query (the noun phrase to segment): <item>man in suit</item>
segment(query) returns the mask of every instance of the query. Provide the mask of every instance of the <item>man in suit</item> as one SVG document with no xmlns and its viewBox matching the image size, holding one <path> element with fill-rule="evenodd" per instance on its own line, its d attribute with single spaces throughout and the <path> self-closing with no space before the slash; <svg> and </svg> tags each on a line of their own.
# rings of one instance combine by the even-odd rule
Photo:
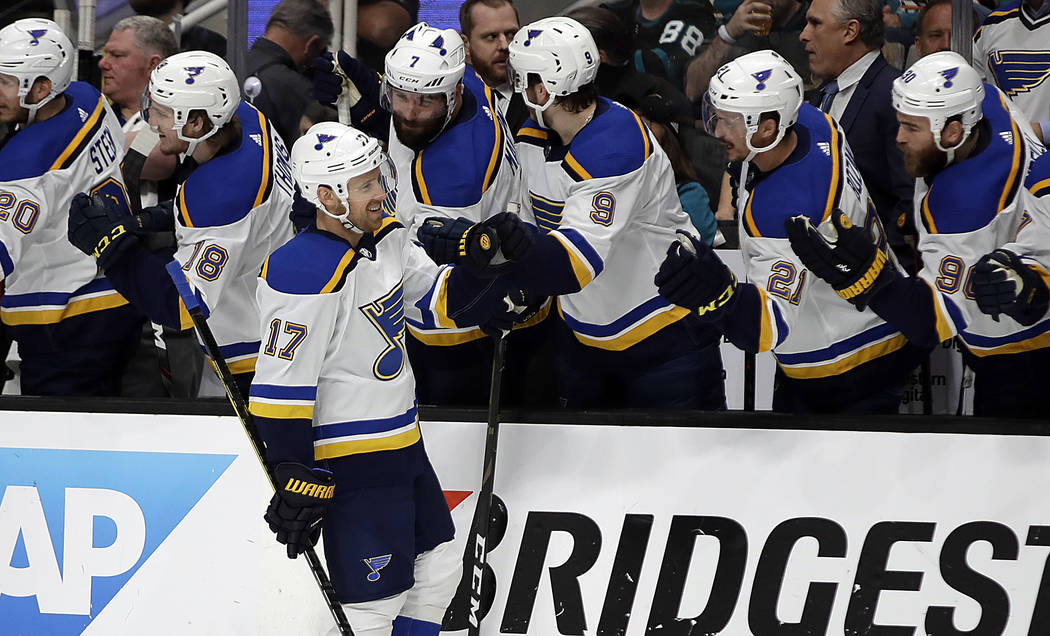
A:
<svg viewBox="0 0 1050 636">
<path fill-rule="evenodd" d="M 911 219 L 914 180 L 906 172 L 902 155 L 895 142 L 898 126 L 891 100 L 892 81 L 900 75 L 900 70 L 890 65 L 880 52 L 883 42 L 882 3 L 878 0 L 813 0 L 806 14 L 806 25 L 799 37 L 807 52 L 812 73 L 825 81 L 809 100 L 837 120 L 843 129 L 872 201 L 885 228 L 890 243 L 906 271 L 914 272 L 915 252 L 903 237 L 916 234 Z"/>
<path fill-rule="evenodd" d="M 529 117 L 521 95 L 512 90 L 507 76 L 506 65 L 510 42 L 520 28 L 517 10 L 512 0 L 466 0 L 459 8 L 460 33 L 464 43 L 467 63 L 475 70 L 485 83 L 501 96 L 498 104 L 512 131 L 516 133 Z"/>
</svg>

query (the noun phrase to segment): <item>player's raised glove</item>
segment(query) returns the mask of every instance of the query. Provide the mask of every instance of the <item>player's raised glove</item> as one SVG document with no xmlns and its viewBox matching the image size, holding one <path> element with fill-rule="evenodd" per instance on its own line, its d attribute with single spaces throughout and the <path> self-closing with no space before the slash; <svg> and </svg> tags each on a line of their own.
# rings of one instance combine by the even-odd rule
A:
<svg viewBox="0 0 1050 636">
<path fill-rule="evenodd" d="M 813 226 L 807 216 L 799 215 L 786 220 L 785 227 L 791 247 L 807 269 L 830 285 L 838 295 L 853 304 L 859 310 L 863 310 L 872 296 L 894 279 L 895 275 L 884 251 L 877 246 L 868 230 L 863 227 L 853 225 L 845 214 L 837 209 L 832 216 L 832 223 L 836 236 L 830 239 Z"/>
<path fill-rule="evenodd" d="M 334 478 L 328 470 L 312 469 L 302 464 L 293 462 L 282 462 L 275 467 L 273 473 L 276 490 L 265 513 L 264 518 L 280 543 L 286 545 L 288 557 L 293 558 L 316 544 L 320 534 L 323 517 L 334 494 Z"/>
<path fill-rule="evenodd" d="M 654 280 L 661 296 L 676 305 L 688 308 L 703 320 L 717 320 L 722 318 L 736 301 L 737 279 L 710 247 L 688 234 L 679 233 L 679 240 L 671 244 Z"/>
<path fill-rule="evenodd" d="M 450 219 L 443 217 L 428 217 L 416 233 L 427 254 L 438 264 L 450 263 L 467 266 L 477 275 L 485 277 L 495 276 L 511 269 L 513 261 L 519 261 L 527 256 L 533 245 L 532 234 L 516 214 L 510 213 L 500 213 L 480 223 L 474 223 L 467 218 Z"/>
<path fill-rule="evenodd" d="M 83 193 L 77 193 L 70 204 L 67 235 L 70 243 L 86 254 L 96 258 L 99 266 L 104 270 L 118 260 L 121 254 L 135 244 L 137 240 L 134 230 L 137 224 L 128 212 L 114 200 L 99 193 L 90 197 Z"/>
<path fill-rule="evenodd" d="M 297 188 L 295 191 L 292 205 L 289 214 L 289 218 L 292 223 L 294 228 L 297 233 L 307 228 L 316 227 L 316 220 L 317 206 L 304 198 Z"/>
<path fill-rule="evenodd" d="M 975 300 L 982 312 L 991 315 L 997 322 L 1000 313 L 1004 313 L 1023 325 L 1032 325 L 1045 315 L 1050 305 L 1050 293 L 1045 282 L 1038 273 L 1026 265 L 1016 253 L 1003 249 L 997 249 L 981 258 L 974 267 L 971 278 Z"/>
</svg>

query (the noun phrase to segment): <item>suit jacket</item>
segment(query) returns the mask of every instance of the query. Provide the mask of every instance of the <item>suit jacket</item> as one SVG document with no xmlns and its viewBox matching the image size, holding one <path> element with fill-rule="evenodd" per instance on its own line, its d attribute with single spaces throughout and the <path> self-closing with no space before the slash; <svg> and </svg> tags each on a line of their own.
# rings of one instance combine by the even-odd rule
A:
<svg viewBox="0 0 1050 636">
<path fill-rule="evenodd" d="M 839 122 L 844 132 L 872 201 L 886 230 L 889 241 L 908 272 L 913 272 L 914 252 L 904 244 L 901 234 L 914 234 L 913 213 L 914 181 L 906 172 L 903 156 L 896 144 L 898 125 L 891 99 L 892 81 L 901 74 L 900 70 L 890 65 L 880 53 L 857 84 Z M 811 94 L 810 102 L 819 107 L 821 94 L 818 89 Z"/>
</svg>

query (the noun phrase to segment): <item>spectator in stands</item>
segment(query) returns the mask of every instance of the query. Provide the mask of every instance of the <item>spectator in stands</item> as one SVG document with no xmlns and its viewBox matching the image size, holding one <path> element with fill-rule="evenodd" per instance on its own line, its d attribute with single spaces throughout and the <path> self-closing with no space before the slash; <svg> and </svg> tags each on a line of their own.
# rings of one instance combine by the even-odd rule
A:
<svg viewBox="0 0 1050 636">
<path fill-rule="evenodd" d="M 951 0 L 930 0 L 919 12 L 917 23 L 917 32 L 915 38 L 915 47 L 919 58 L 924 57 L 932 53 L 951 50 L 952 11 Z"/>
<path fill-rule="evenodd" d="M 774 50 L 789 62 L 807 84 L 811 83 L 809 61 L 805 50 L 798 38 L 805 25 L 805 4 L 800 0 L 743 0 L 726 24 L 719 27 L 718 34 L 700 55 L 690 63 L 687 72 L 685 88 L 687 96 L 695 102 L 703 95 L 714 72 L 722 65 L 747 53 L 762 50 Z"/>
<path fill-rule="evenodd" d="M 303 73 L 303 69 L 328 48 L 331 42 L 334 27 L 328 9 L 317 0 L 284 0 L 272 10 L 263 35 L 253 43 L 247 57 L 247 74 L 258 78 L 262 85 L 261 92 L 252 103 L 273 123 L 288 148 L 299 136 L 301 118 L 306 107 L 313 100 L 311 80 Z"/>
<path fill-rule="evenodd" d="M 103 81 L 102 91 L 114 106 L 114 111 L 121 123 L 125 124 L 138 116 L 142 91 L 148 83 L 150 72 L 164 59 L 178 52 L 178 45 L 171 30 L 159 19 L 141 15 L 121 19 L 113 28 L 103 50 L 103 55 L 99 62 Z"/>
<path fill-rule="evenodd" d="M 464 42 L 467 62 L 478 74 L 484 82 L 503 98 L 498 103 L 512 131 L 517 131 L 529 116 L 520 94 L 514 92 L 509 85 L 506 68 L 509 44 L 519 28 L 518 12 L 512 0 L 466 0 L 459 8 L 460 32 Z"/>
<path fill-rule="evenodd" d="M 973 65 L 984 81 L 994 84 L 1007 95 L 1029 120 L 1044 143 L 1050 142 L 1050 82 L 1046 81 L 1050 71 L 1050 0 L 1020 0 L 991 13 L 974 34 L 973 53 Z"/>
<path fill-rule="evenodd" d="M 199 25 L 194 25 L 181 29 L 180 47 L 182 51 L 195 50 L 205 50 L 225 58 L 227 51 L 227 44 L 226 39 L 223 35 Z M 170 25 L 174 20 L 176 16 L 182 16 L 188 8 L 192 0 L 129 0 L 128 4 L 138 14 L 159 18 L 166 24 Z"/>
<path fill-rule="evenodd" d="M 825 81 L 818 90 L 811 92 L 810 102 L 836 119 L 844 131 L 861 174 L 884 227 L 890 244 L 907 272 L 913 272 L 916 259 L 914 249 L 902 236 L 915 234 L 912 218 L 914 182 L 905 169 L 902 154 L 895 141 L 898 127 L 896 115 L 891 103 L 892 81 L 901 73 L 888 63 L 881 53 L 884 26 L 881 0 L 813 0 L 807 11 L 807 23 L 799 38 L 808 54 L 812 73 Z"/>
<path fill-rule="evenodd" d="M 384 57 L 406 30 L 418 21 L 419 0 L 358 0 L 357 33 L 357 57 L 366 63 L 371 69 L 381 72 L 384 67 Z"/>
<path fill-rule="evenodd" d="M 709 0 L 610 0 L 601 4 L 610 9 L 630 28 L 632 37 L 632 62 L 637 70 L 663 77 L 683 91 L 685 82 L 686 70 L 690 62 L 715 36 L 716 26 L 713 8 Z"/>
</svg>

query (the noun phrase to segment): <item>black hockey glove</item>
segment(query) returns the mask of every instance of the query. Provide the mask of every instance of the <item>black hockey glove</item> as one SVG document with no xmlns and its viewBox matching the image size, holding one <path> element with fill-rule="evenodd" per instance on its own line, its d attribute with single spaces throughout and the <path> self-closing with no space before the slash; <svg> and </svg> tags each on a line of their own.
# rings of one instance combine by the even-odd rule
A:
<svg viewBox="0 0 1050 636">
<path fill-rule="evenodd" d="M 174 232 L 175 226 L 173 201 L 166 201 L 158 205 L 145 208 L 137 215 L 133 215 L 130 229 L 137 234 L 156 233 L 154 232 L 170 233 Z"/>
<path fill-rule="evenodd" d="M 70 204 L 67 235 L 70 242 L 81 251 L 96 258 L 99 266 L 104 270 L 118 260 L 121 254 L 135 244 L 136 238 L 134 231 L 138 224 L 116 201 L 101 194 L 97 193 L 91 197 L 83 193 L 77 193 Z"/>
<path fill-rule="evenodd" d="M 317 207 L 303 197 L 297 188 L 295 191 L 292 206 L 289 214 L 289 218 L 292 223 L 296 233 L 309 228 L 316 227 L 316 219 Z"/>
<path fill-rule="evenodd" d="M 1038 273 L 1026 265 L 1016 253 L 1003 249 L 999 249 L 982 257 L 974 267 L 971 279 L 976 302 L 983 313 L 991 315 L 997 322 L 999 313 L 1004 313 L 1023 325 L 1032 325 L 1045 315 L 1050 305 L 1050 293 L 1045 282 Z"/>
<path fill-rule="evenodd" d="M 521 324 L 534 318 L 547 300 L 547 296 L 533 297 L 522 290 L 516 289 L 509 292 L 501 301 L 503 305 L 486 323 L 480 326 L 483 332 L 497 340 L 508 335 L 516 324 Z"/>
<path fill-rule="evenodd" d="M 494 277 L 512 268 L 511 261 L 521 260 L 530 252 L 533 241 L 532 234 L 516 215 L 509 213 L 500 213 L 478 224 L 463 217 L 452 219 L 441 217 L 428 217 L 416 233 L 424 248 L 434 261 L 440 264 L 451 263 L 468 267 L 476 275 L 483 277 Z"/>
<path fill-rule="evenodd" d="M 876 246 L 870 233 L 864 227 L 854 226 L 845 214 L 837 209 L 831 217 L 836 236 L 833 242 L 812 225 L 808 217 L 799 215 L 786 220 L 785 227 L 791 247 L 807 269 L 833 287 L 837 294 L 851 303 L 859 310 L 863 310 L 872 296 L 895 279 L 895 271 L 887 262 L 887 255 Z"/>
<path fill-rule="evenodd" d="M 275 467 L 273 473 L 276 491 L 269 504 L 264 517 L 280 544 L 286 544 L 288 557 L 292 559 L 317 543 L 321 529 L 321 522 L 334 493 L 334 478 L 328 470 L 312 469 L 302 464 L 293 462 L 282 462 Z"/>
<path fill-rule="evenodd" d="M 667 254 L 654 278 L 659 294 L 673 304 L 688 308 L 703 320 L 720 320 L 736 301 L 737 279 L 710 247 L 688 234 L 679 233 L 679 239 L 668 247 Z"/>
</svg>

